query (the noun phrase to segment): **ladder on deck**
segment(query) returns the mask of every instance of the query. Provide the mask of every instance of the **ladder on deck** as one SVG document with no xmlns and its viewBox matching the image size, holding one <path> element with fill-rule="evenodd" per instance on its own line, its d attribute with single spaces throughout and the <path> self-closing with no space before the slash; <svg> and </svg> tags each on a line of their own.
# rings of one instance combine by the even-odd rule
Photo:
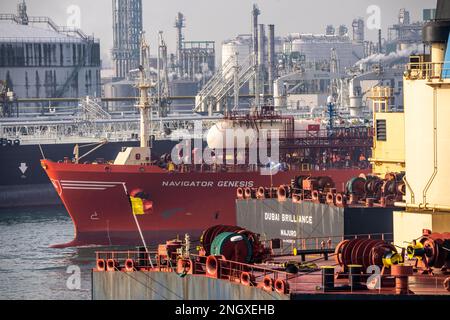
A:
<svg viewBox="0 0 450 320">
<path fill-rule="evenodd" d="M 255 76 L 256 72 L 254 62 L 254 55 L 250 54 L 241 65 L 237 65 L 237 56 L 231 56 L 214 75 L 197 95 L 197 97 L 194 112 L 198 112 L 201 111 L 204 104 L 213 104 L 222 100 L 228 96 L 232 90 L 238 90 L 253 77 Z M 235 72 L 238 73 L 236 84 Z"/>
</svg>

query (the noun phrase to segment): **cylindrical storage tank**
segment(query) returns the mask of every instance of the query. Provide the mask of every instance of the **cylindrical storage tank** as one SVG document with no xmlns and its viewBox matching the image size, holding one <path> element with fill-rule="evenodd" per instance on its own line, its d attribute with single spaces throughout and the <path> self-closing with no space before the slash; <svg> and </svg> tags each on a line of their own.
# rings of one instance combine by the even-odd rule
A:
<svg viewBox="0 0 450 320">
<path fill-rule="evenodd" d="M 0 79 L 8 82 L 8 86 L 18 99 L 29 98 L 70 98 L 84 96 L 101 96 L 101 76 L 100 45 L 98 41 L 90 37 L 86 38 L 79 35 L 82 33 L 74 33 L 70 35 L 62 31 L 57 31 L 51 28 L 40 27 L 36 24 L 21 23 L 21 21 L 9 20 L 1 23 L 0 55 Z M 26 108 L 20 108 L 19 113 L 30 113 L 41 112 L 41 108 L 38 102 L 27 102 Z M 71 78 L 74 69 L 77 70 L 78 77 Z M 83 53 L 85 62 L 80 66 L 80 58 Z M 53 107 L 59 104 L 52 103 Z M 73 104 L 64 103 L 65 106 Z"/>
<path fill-rule="evenodd" d="M 354 117 L 358 117 L 361 116 L 363 107 L 362 100 L 363 98 L 360 85 L 360 81 L 352 79 L 349 83 L 349 93 L 350 107 L 349 105 L 350 116 Z"/>
<path fill-rule="evenodd" d="M 196 81 L 177 79 L 170 82 L 170 95 L 174 97 L 190 97 L 195 96 L 198 92 L 198 84 Z M 183 99 L 179 100 L 177 99 L 172 101 L 170 108 L 172 112 L 192 112 L 192 100 L 188 99 Z M 202 112 L 206 112 L 206 110 L 201 110 Z"/>
<path fill-rule="evenodd" d="M 284 89 L 283 81 L 279 80 L 281 79 L 275 79 L 273 85 L 273 92 L 274 106 L 277 111 L 281 108 L 285 108 L 287 105 L 287 98 Z"/>
<path fill-rule="evenodd" d="M 138 91 L 136 87 L 134 82 L 124 80 L 122 81 L 112 82 L 104 84 L 104 90 L 105 98 L 120 98 L 129 97 L 133 98 L 138 96 Z M 134 111 L 135 109 L 134 105 L 132 101 L 128 101 L 124 102 L 123 101 L 119 102 L 111 102 L 109 109 L 111 111 Z"/>
<path fill-rule="evenodd" d="M 236 37 L 238 38 L 232 40 L 226 41 L 222 44 L 222 67 L 226 61 L 235 55 L 235 53 L 238 53 L 238 62 L 241 66 L 243 63 L 251 53 L 251 39 L 240 36 Z"/>
<path fill-rule="evenodd" d="M 352 67 L 359 59 L 356 57 L 363 57 L 363 44 L 354 43 L 347 37 L 341 37 L 333 35 L 328 36 L 317 34 L 300 34 L 297 39 L 294 39 L 290 42 L 285 42 L 285 52 L 298 52 L 304 55 L 306 60 L 310 62 L 317 61 L 329 61 L 331 49 L 335 48 L 340 64 L 341 68 Z"/>
<path fill-rule="evenodd" d="M 234 68 L 235 62 L 234 57 L 237 52 L 238 56 L 238 64 L 241 66 L 246 62 L 249 56 L 252 52 L 252 46 L 251 37 L 239 36 L 237 38 L 223 42 L 222 47 L 222 62 L 221 64 L 224 69 L 225 78 L 233 77 L 234 71 L 233 66 Z M 227 62 L 231 58 L 231 63 L 226 66 Z"/>
<path fill-rule="evenodd" d="M 133 82 L 124 80 L 125 81 L 122 81 L 106 83 L 104 87 L 105 91 L 105 97 L 108 98 L 129 97 L 136 97 L 137 95 L 137 89 L 133 86 L 135 85 Z"/>
<path fill-rule="evenodd" d="M 212 149 L 220 149 L 226 147 L 228 142 L 230 147 L 236 146 L 239 149 L 251 147 L 257 147 L 257 136 L 258 132 L 254 129 L 235 125 L 232 120 L 223 120 L 218 122 L 210 128 L 207 134 L 207 139 L 208 147 Z M 326 125 L 320 121 L 304 119 L 294 121 L 294 136 L 298 138 L 306 137 L 308 132 L 318 131 L 318 135 L 322 137 L 327 137 Z M 279 136 L 282 140 L 285 130 L 285 123 L 280 121 L 275 122 L 269 121 L 259 122 L 258 120 L 259 130 L 279 130 Z M 233 138 L 232 142 L 227 141 L 227 137 Z"/>
</svg>

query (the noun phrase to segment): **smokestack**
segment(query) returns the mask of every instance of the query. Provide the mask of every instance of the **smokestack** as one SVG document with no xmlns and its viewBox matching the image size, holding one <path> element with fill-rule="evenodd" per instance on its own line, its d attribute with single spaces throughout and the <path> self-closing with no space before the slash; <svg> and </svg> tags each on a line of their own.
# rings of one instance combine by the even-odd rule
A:
<svg viewBox="0 0 450 320">
<path fill-rule="evenodd" d="M 378 53 L 382 53 L 382 31 L 380 28 L 378 31 Z"/>
<path fill-rule="evenodd" d="M 258 62 L 258 16 L 260 12 L 257 5 L 254 3 L 252 13 L 252 37 L 253 51 L 254 61 L 253 61 L 255 69 L 255 77 L 253 83 L 253 93 L 255 96 L 255 107 L 259 109 L 260 101 L 259 83 L 260 81 L 260 74 Z"/>
<path fill-rule="evenodd" d="M 258 17 L 260 13 L 260 12 L 257 5 L 255 4 L 253 5 L 252 16 L 252 38 L 253 52 L 256 58 L 258 55 Z"/>
<path fill-rule="evenodd" d="M 445 0 L 439 0 L 437 1 L 436 12 L 436 20 L 449 20 L 450 18 L 450 2 L 449 2 Z"/>
<path fill-rule="evenodd" d="M 259 79 L 259 83 L 260 93 L 263 94 L 265 93 L 264 87 L 266 82 L 266 74 L 265 47 L 265 41 L 266 43 L 265 34 L 265 25 L 263 24 L 259 24 L 258 37 L 258 58 L 259 72 L 260 74 Z"/>
<path fill-rule="evenodd" d="M 179 77 L 182 77 L 184 72 L 182 64 L 183 63 L 182 58 L 182 47 L 184 38 L 183 37 L 182 30 L 185 26 L 185 19 L 183 14 L 179 12 L 177 15 L 175 22 L 175 28 L 177 29 L 176 42 L 176 55 L 178 74 Z"/>
<path fill-rule="evenodd" d="M 431 58 L 432 62 L 438 63 L 442 63 L 444 60 L 445 53 L 447 46 L 448 36 L 450 29 L 450 2 L 442 0 L 438 0 L 437 4 L 436 15 L 436 20 L 428 22 L 424 25 L 422 34 L 423 36 L 423 42 L 431 46 Z"/>
<path fill-rule="evenodd" d="M 269 24 L 268 27 L 268 74 L 269 90 L 269 94 L 273 95 L 273 82 L 276 75 L 275 74 L 275 68 L 276 70 L 275 61 L 275 27 L 273 24 Z"/>
<path fill-rule="evenodd" d="M 258 37 L 258 63 L 261 67 L 262 69 L 265 65 L 265 25 L 263 24 L 259 24 Z"/>
</svg>

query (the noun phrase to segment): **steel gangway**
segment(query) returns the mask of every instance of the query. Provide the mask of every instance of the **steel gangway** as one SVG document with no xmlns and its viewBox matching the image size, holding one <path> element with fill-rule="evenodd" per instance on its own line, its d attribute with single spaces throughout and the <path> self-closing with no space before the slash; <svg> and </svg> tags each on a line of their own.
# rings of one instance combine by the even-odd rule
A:
<svg viewBox="0 0 450 320">
<path fill-rule="evenodd" d="M 197 95 L 194 110 L 194 112 L 205 111 L 209 108 L 210 105 L 218 102 L 225 98 L 233 89 L 238 90 L 256 74 L 256 70 L 254 62 L 254 55 L 250 54 L 241 64 L 238 64 L 237 56 L 235 55 L 229 57 L 222 66 Z M 239 73 L 236 80 L 235 73 Z"/>
<path fill-rule="evenodd" d="M 106 111 L 103 108 L 94 98 L 88 96 L 83 99 L 81 99 L 79 104 L 80 110 L 80 116 L 85 120 L 110 119 L 112 118 L 110 114 Z"/>
</svg>

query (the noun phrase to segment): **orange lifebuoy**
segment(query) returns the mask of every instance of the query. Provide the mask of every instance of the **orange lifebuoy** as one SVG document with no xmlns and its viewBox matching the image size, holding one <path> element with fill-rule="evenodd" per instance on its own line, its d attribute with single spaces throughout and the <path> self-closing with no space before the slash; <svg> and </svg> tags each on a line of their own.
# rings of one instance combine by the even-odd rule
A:
<svg viewBox="0 0 450 320">
<path fill-rule="evenodd" d="M 275 286 L 275 291 L 280 294 L 287 294 L 289 291 L 289 287 L 288 283 L 284 280 L 280 279 L 278 279 L 275 281 L 274 288 Z"/>
<path fill-rule="evenodd" d="M 107 271 L 114 271 L 116 270 L 117 264 L 116 260 L 112 259 L 108 259 L 107 261 L 106 268 Z"/>
<path fill-rule="evenodd" d="M 97 271 L 105 271 L 106 269 L 106 263 L 104 259 L 97 259 L 96 263 Z"/>
<path fill-rule="evenodd" d="M 266 275 L 263 279 L 262 284 L 262 288 L 266 291 L 273 291 L 273 287 L 274 283 L 273 279 L 269 276 Z"/>
<path fill-rule="evenodd" d="M 247 286 L 253 286 L 255 283 L 255 277 L 248 272 L 242 272 L 240 276 L 240 281 L 242 285 Z"/>
<path fill-rule="evenodd" d="M 131 259 L 126 259 L 125 264 L 125 271 L 130 272 L 131 272 L 135 270 L 134 265 L 134 261 Z"/>
</svg>

